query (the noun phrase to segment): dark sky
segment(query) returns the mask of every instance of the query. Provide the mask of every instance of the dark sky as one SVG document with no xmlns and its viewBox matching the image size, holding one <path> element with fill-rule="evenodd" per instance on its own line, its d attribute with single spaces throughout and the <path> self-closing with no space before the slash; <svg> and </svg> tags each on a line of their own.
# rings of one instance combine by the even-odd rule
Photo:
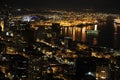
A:
<svg viewBox="0 0 120 80">
<path fill-rule="evenodd" d="M 119 10 L 120 6 L 119 0 L 13 0 L 13 5 L 16 7 L 29 7 L 44 8 L 102 8 L 100 9 L 104 8 L 102 9 L 106 8 L 104 9 L 109 8 L 118 8 Z"/>
</svg>

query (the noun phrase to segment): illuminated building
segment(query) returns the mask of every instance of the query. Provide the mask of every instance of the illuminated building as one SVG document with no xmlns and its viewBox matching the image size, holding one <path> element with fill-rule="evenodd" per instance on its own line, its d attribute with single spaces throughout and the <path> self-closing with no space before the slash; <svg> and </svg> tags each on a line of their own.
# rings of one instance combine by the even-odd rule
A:
<svg viewBox="0 0 120 80">
<path fill-rule="evenodd" d="M 64 45 L 66 49 L 73 47 L 72 46 L 72 38 L 70 37 L 64 37 Z"/>
<path fill-rule="evenodd" d="M 2 20 L 0 21 L 1 31 L 4 31 L 4 21 Z"/>
<path fill-rule="evenodd" d="M 4 22 L 1 22 L 2 27 L 2 31 L 6 31 L 5 32 L 9 30 L 9 19 L 11 15 L 10 9 L 11 11 L 10 7 L 11 8 L 9 4 L 10 4 L 11 1 L 5 0 L 0 0 L 0 16 L 1 14 Z"/>
</svg>

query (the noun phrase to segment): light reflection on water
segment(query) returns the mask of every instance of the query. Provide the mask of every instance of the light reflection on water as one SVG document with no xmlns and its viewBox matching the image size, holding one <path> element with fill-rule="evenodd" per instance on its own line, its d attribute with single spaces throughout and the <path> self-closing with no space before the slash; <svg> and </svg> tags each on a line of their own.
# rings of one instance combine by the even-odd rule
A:
<svg viewBox="0 0 120 80">
<path fill-rule="evenodd" d="M 86 42 L 87 40 L 86 30 L 93 30 L 94 29 L 94 25 L 92 26 L 88 26 L 78 27 L 74 26 L 76 27 L 62 27 L 61 35 L 62 33 L 62 35 L 71 37 L 73 41 L 79 40 L 78 41 Z"/>
<path fill-rule="evenodd" d="M 96 25 L 91 25 L 79 27 L 73 26 L 75 27 L 62 27 L 61 33 L 62 35 L 71 37 L 73 41 L 77 41 L 75 40 L 79 41 L 86 42 L 90 44 L 95 45 L 103 46 L 112 48 L 119 49 L 120 47 L 118 44 L 120 43 L 120 39 L 119 39 L 120 37 L 120 33 L 119 35 L 120 31 L 119 27 L 120 28 L 119 26 L 118 28 L 118 25 L 101 24 L 97 26 L 99 27 L 96 28 Z M 97 36 L 89 35 L 86 34 L 86 30 L 94 30 L 94 28 L 98 30 L 99 30 L 99 34 Z"/>
</svg>

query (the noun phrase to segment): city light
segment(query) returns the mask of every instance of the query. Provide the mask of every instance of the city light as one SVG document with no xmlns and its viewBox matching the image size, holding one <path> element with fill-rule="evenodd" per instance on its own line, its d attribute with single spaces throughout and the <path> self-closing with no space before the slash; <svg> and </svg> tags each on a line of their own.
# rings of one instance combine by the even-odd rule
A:
<svg viewBox="0 0 120 80">
<path fill-rule="evenodd" d="M 46 0 L 44 1 L 40 0 L 40 1 L 25 0 L 23 5 L 23 0 L 18 1 L 12 0 L 16 3 L 12 6 L 11 1 L 4 0 L 0 0 L 0 80 L 118 80 L 120 76 L 120 38 L 119 40 L 120 34 L 120 19 L 119 9 L 118 12 L 113 12 L 118 8 L 107 9 L 107 3 L 112 2 L 102 1 L 82 1 L 84 0 L 78 1 L 57 1 L 53 0 L 52 3 Z M 101 6 L 97 8 L 99 2 L 105 6 Z M 105 10 L 101 9 L 104 7 Z M 75 8 L 78 6 L 80 8 Z M 91 5 L 94 3 L 95 5 Z M 38 6 L 38 8 L 34 7 Z M 32 5 L 35 4 L 37 5 Z M 112 4 L 114 3 L 109 3 Z M 30 8 L 25 8 L 28 7 Z"/>
</svg>

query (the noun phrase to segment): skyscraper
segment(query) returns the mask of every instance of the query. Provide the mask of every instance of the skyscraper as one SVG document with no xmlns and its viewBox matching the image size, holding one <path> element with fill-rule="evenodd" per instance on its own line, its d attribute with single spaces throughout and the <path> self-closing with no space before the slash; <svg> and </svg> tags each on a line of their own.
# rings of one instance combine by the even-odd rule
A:
<svg viewBox="0 0 120 80">
<path fill-rule="evenodd" d="M 4 0 L 0 0 L 0 13 L 1 17 L 0 15 L 0 21 L 3 20 L 4 21 L 4 25 L 3 28 L 5 29 L 1 29 L 6 32 L 8 29 L 9 31 L 9 17 L 11 14 L 10 10 L 11 10 L 10 4 L 12 4 L 10 2 L 12 1 Z"/>
</svg>

